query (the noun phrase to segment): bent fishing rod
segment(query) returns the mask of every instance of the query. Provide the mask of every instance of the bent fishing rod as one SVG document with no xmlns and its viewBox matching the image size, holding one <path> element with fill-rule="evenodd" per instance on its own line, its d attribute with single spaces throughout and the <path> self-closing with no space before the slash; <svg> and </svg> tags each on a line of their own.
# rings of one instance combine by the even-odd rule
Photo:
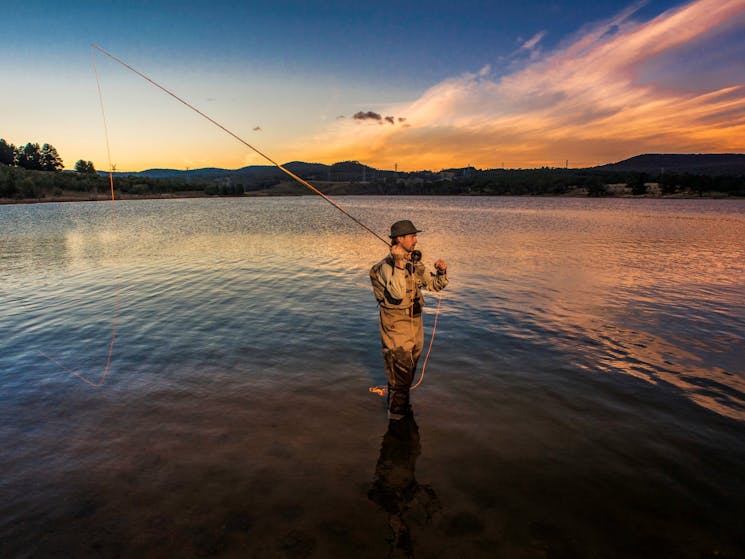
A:
<svg viewBox="0 0 745 559">
<path fill-rule="evenodd" d="M 273 165 L 297 182 L 322 198 L 365 230 L 374 236 L 390 248 L 390 241 L 379 235 L 355 217 L 341 207 L 328 196 L 308 182 L 283 166 L 234 132 L 167 88 L 108 51 L 95 44 L 91 44 L 91 51 L 93 55 L 95 49 L 117 63 L 153 85 L 220 129 Z M 412 388 L 416 388 L 422 383 L 426 366 L 431 351 L 440 311 L 441 297 L 438 297 L 438 304 L 435 316 L 435 321 L 429 347 L 423 363 L 420 379 Z M 382 395 L 383 391 L 382 387 L 371 387 L 370 391 Z M 416 251 L 417 260 L 421 259 L 420 251 Z M 113 182 L 112 172 L 109 176 Z M 113 183 L 112 185 L 112 199 L 113 197 Z"/>
<path fill-rule="evenodd" d="M 390 247 L 390 241 L 382 237 L 341 207 L 328 196 L 308 182 L 280 164 L 263 152 L 249 143 L 241 137 L 167 88 L 108 51 L 96 44 L 91 44 L 91 50 L 95 49 L 175 99 L 232 137 L 289 176 L 297 182 L 321 197 L 338 210 L 374 236 Z"/>
</svg>

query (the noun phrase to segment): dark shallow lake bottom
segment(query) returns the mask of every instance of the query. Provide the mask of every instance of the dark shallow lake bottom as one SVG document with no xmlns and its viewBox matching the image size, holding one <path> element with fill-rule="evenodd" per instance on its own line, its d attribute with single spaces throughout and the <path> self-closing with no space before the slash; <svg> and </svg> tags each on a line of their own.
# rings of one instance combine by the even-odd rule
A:
<svg viewBox="0 0 745 559">
<path fill-rule="evenodd" d="M 68 407 L 86 418 L 65 426 L 67 412 L 55 414 L 59 440 L 45 443 L 44 453 L 33 448 L 36 428 L 30 424 L 20 454 L 33 461 L 26 475 L 16 467 L 12 493 L 2 506 L 2 556 L 15 557 L 211 557 L 383 557 L 388 556 L 453 557 L 742 557 L 743 535 L 742 427 L 728 419 L 716 418 L 718 436 L 675 434 L 682 421 L 699 424 L 709 412 L 689 405 L 685 418 L 667 418 L 657 411 L 654 395 L 637 386 L 609 387 L 602 380 L 587 378 L 585 382 L 619 403 L 617 416 L 589 406 L 586 419 L 563 422 L 551 413 L 535 413 L 528 419 L 517 415 L 524 403 L 505 393 L 491 405 L 504 408 L 501 424 L 482 422 L 470 382 L 441 393 L 433 386 L 416 393 L 415 419 L 387 424 L 382 403 L 357 378 L 345 377 L 328 387 L 319 371 L 311 385 L 304 380 L 260 385 L 249 391 L 245 384 L 223 379 L 193 392 L 183 387 L 167 387 L 144 398 L 118 398 L 115 391 L 68 395 Z M 557 400 L 570 395 L 528 385 L 518 399 Z M 26 402 L 26 413 L 34 415 L 34 406 L 48 406 L 56 395 Z M 633 399 L 637 418 L 625 417 L 624 401 Z"/>
</svg>

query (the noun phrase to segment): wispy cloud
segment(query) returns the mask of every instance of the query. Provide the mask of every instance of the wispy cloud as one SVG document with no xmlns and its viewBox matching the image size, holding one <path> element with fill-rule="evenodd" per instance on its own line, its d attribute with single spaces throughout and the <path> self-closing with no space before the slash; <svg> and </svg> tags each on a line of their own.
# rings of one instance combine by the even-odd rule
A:
<svg viewBox="0 0 745 559">
<path fill-rule="evenodd" d="M 515 53 L 513 53 L 513 57 L 520 56 L 527 52 L 531 60 L 536 60 L 540 58 L 542 52 L 539 44 L 546 35 L 546 31 L 540 31 L 528 40 L 523 42 Z"/>
<path fill-rule="evenodd" d="M 535 34 L 533 37 L 522 43 L 519 49 L 530 51 L 534 49 L 538 43 L 542 40 L 545 35 L 545 30 Z"/>
<path fill-rule="evenodd" d="M 689 67 L 683 54 L 694 42 L 698 49 L 716 49 L 725 32 L 745 43 L 745 0 L 699 0 L 668 11 L 645 23 L 632 19 L 639 5 L 633 5 L 608 21 L 583 29 L 559 48 L 527 63 L 522 69 L 496 80 L 489 77 L 488 67 L 477 73 L 460 75 L 437 84 L 408 105 L 385 108 L 388 113 L 406 114 L 408 127 L 351 127 L 351 121 L 340 121 L 327 131 L 322 144 L 328 148 L 318 156 L 329 158 L 352 158 L 383 166 L 394 161 L 407 168 L 433 168 L 471 163 L 480 166 L 531 166 L 562 163 L 567 159 L 577 166 L 615 161 L 642 152 L 680 152 L 745 151 L 745 73 L 733 74 L 727 84 L 702 84 L 695 73 L 686 77 Z M 644 71 L 661 59 L 676 80 L 657 79 Z M 535 49 L 545 35 L 538 33 L 523 43 L 521 49 Z M 690 87 L 680 86 L 688 80 Z"/>
</svg>

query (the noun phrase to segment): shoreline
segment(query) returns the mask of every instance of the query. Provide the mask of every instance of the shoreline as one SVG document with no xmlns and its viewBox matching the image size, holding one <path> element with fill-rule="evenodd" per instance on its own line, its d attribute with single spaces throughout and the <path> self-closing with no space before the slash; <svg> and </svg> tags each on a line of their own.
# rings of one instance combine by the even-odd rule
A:
<svg viewBox="0 0 745 559">
<path fill-rule="evenodd" d="M 591 196 L 574 192 L 562 195 L 508 195 L 486 194 L 444 194 L 426 195 L 436 197 L 514 197 L 547 198 L 577 198 L 600 199 L 636 199 L 645 200 L 649 199 L 670 200 L 678 199 L 689 200 L 695 199 L 708 200 L 738 200 L 745 199 L 745 197 L 714 193 L 702 195 L 680 193 L 669 195 L 623 195 Z M 288 197 L 307 196 L 317 196 L 313 193 L 292 194 L 282 193 L 246 193 L 242 195 L 229 196 L 209 195 L 202 192 L 194 192 L 189 194 L 179 195 L 170 193 L 141 195 L 127 195 L 116 197 L 114 201 L 194 199 L 207 198 L 214 199 Z M 93 196 L 87 194 L 83 196 L 68 195 L 18 199 L 0 198 L 0 205 L 24 205 L 54 203 L 96 202 L 112 202 L 112 197 L 101 195 Z M 341 197 L 370 196 L 370 194 L 335 194 L 335 198 Z M 415 194 L 385 194 L 380 196 L 398 197 L 419 196 Z"/>
</svg>

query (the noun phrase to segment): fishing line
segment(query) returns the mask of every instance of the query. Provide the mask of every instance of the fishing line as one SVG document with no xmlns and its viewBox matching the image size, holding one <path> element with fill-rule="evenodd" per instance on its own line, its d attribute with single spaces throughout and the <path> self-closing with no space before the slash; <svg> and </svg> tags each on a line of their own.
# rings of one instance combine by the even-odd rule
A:
<svg viewBox="0 0 745 559">
<path fill-rule="evenodd" d="M 56 359 L 39 350 L 40 354 L 83 382 L 95 388 L 101 387 L 105 382 L 109 372 L 116 338 L 119 310 L 120 279 L 119 262 L 119 235 L 118 220 L 113 177 L 113 170 L 108 129 L 100 80 L 95 61 L 94 51 L 91 47 L 90 57 L 96 79 L 99 102 L 103 123 L 107 155 L 109 166 L 109 181 L 111 197 L 111 206 L 115 231 L 116 246 L 115 253 L 115 266 L 116 272 L 114 294 L 114 315 L 112 323 L 112 332 L 104 368 L 99 380 L 95 382 L 79 372 L 68 368 L 63 365 Z"/>
<path fill-rule="evenodd" d="M 390 248 L 390 241 L 382 237 L 340 206 L 328 196 L 308 182 L 297 175 L 245 140 L 234 132 L 167 88 L 108 51 L 95 44 L 91 44 L 92 57 L 95 49 L 117 63 L 135 74 L 170 96 L 200 116 L 219 128 L 245 146 L 276 167 L 297 182 L 322 198 L 365 230 L 374 236 Z M 416 386 L 420 385 L 424 375 L 424 371 L 434 337 L 434 328 L 428 351 L 423 364 L 421 377 Z M 435 319 L 435 328 L 440 308 L 439 302 Z M 113 196 L 113 178 L 110 170 L 110 175 L 112 182 L 112 198 Z M 101 106 L 103 112 L 103 103 L 101 99 Z M 108 146 L 108 131 L 107 133 L 107 148 Z M 376 391 L 372 387 L 370 391 Z M 111 163 L 109 155 L 110 169 Z M 96 71 L 97 81 L 98 76 Z"/>
<path fill-rule="evenodd" d="M 421 385 L 424 379 L 427 363 L 428 363 L 434 340 L 437 329 L 438 319 L 440 314 L 442 299 L 442 292 L 438 291 L 436 294 L 438 299 L 438 303 L 435 312 L 433 325 L 428 348 L 423 361 L 419 379 L 415 384 L 411 386 L 410 390 L 414 390 Z M 387 391 L 387 386 L 378 385 L 369 388 L 369 392 L 376 394 L 379 396 L 385 396 Z"/>
<path fill-rule="evenodd" d="M 435 336 L 442 300 L 441 293 L 438 293 L 438 304 L 435 313 L 434 321 L 430 338 L 430 342 L 423 362 L 419 380 L 411 388 L 411 390 L 415 389 L 420 386 L 424 379 L 425 373 L 426 368 L 432 348 Z"/>
<path fill-rule="evenodd" d="M 341 207 L 329 197 L 308 182 L 284 167 L 267 155 L 246 141 L 238 135 L 165 87 L 101 47 L 95 44 L 90 47 L 99 51 L 121 65 L 147 81 L 178 101 L 228 134 L 285 173 L 299 183 L 321 197 L 345 215 L 388 246 L 390 246 L 389 241 L 379 235 Z"/>
</svg>

